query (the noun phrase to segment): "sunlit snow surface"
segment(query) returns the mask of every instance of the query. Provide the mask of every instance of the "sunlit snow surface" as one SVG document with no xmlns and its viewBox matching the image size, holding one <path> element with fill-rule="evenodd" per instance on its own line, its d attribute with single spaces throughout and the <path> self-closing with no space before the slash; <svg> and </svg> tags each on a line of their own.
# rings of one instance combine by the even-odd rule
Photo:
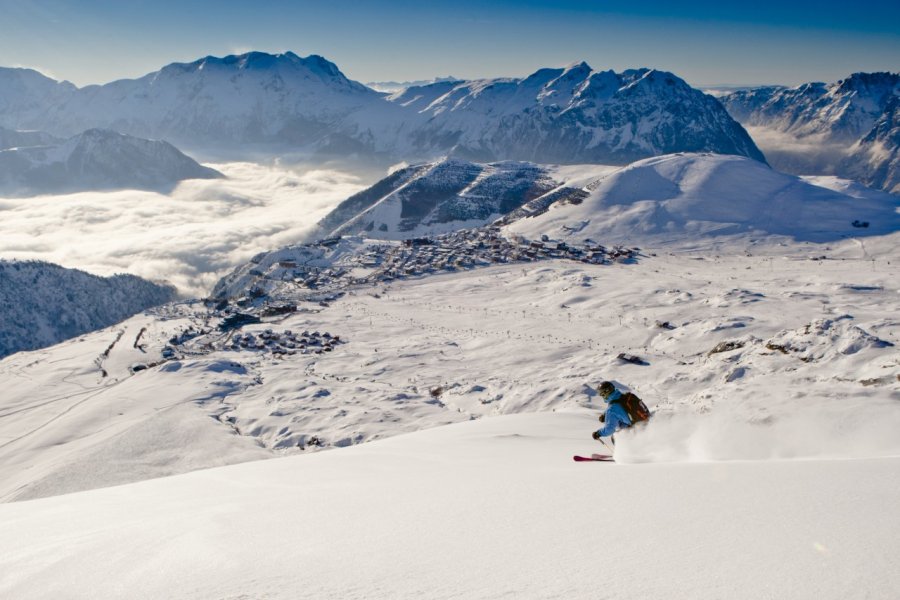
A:
<svg viewBox="0 0 900 600">
<path fill-rule="evenodd" d="M 698 191 L 719 189 L 688 159 L 676 191 L 659 179 L 632 222 L 590 220 L 580 233 L 565 229 L 589 207 L 617 210 L 603 190 L 628 190 L 628 173 L 601 182 L 582 204 L 557 207 L 520 226 L 531 237 L 540 218 L 550 234 L 632 236 L 642 255 L 637 264 L 592 265 L 559 260 L 487 267 L 351 289 L 327 306 L 304 302 L 299 312 L 242 328 L 258 336 L 327 332 L 343 341 L 327 353 L 277 354 L 263 348 L 233 348 L 224 333 L 164 358 L 170 337 L 219 324 L 200 303 L 170 308 L 42 351 L 18 354 L 0 362 L 0 498 L 10 502 L 0 506 L 0 597 L 385 598 L 812 598 L 889 597 L 900 585 L 897 496 L 900 485 L 900 309 L 898 233 L 874 234 L 897 214 L 861 202 L 887 219 L 857 233 L 837 211 L 828 213 L 850 234 L 831 231 L 823 244 L 760 231 L 763 194 L 740 196 L 757 204 L 729 214 L 747 217 L 727 235 L 680 233 L 674 244 L 659 243 L 668 220 L 643 218 L 704 204 Z M 636 391 L 657 413 L 645 430 L 617 436 L 616 464 L 573 463 L 570 456 L 603 450 L 590 436 L 600 407 L 592 388 L 603 378 Z M 149 478 L 271 457 L 284 457 L 142 482 Z M 673 160 L 649 163 L 664 180 Z M 838 180 L 812 180 L 839 191 L 852 190 Z M 621 352 L 642 357 L 646 366 L 616 359 Z M 789 193 L 799 193 L 804 181 L 789 179 Z"/>
<path fill-rule="evenodd" d="M 900 483 L 897 459 L 744 462 L 633 466 L 572 462 L 571 455 L 591 448 L 583 433 L 596 423 L 591 414 L 582 411 L 517 415 L 463 423 L 334 452 L 253 463 L 38 501 L 0 505 L 0 593 L 9 598 L 384 598 L 522 598 L 713 599 L 891 597 L 900 584 L 898 564 L 900 513 L 890 509 Z"/>
<path fill-rule="evenodd" d="M 41 352 L 16 354 L 0 363 L 5 392 L 0 431 L 0 495 L 7 500 L 61 493 L 257 457 L 265 453 L 308 453 L 322 447 L 339 447 L 479 416 L 597 406 L 590 386 L 607 377 L 632 387 L 661 413 L 643 444 L 621 443 L 621 459 L 629 462 L 900 455 L 897 373 L 900 333 L 895 236 L 870 243 L 867 256 L 851 241 L 827 260 L 812 260 L 801 246 L 785 257 L 658 252 L 637 264 L 589 265 L 560 261 L 492 267 L 354 290 L 325 309 L 313 303 L 308 310 L 272 322 L 245 326 L 244 331 L 330 332 L 346 342 L 327 353 L 283 355 L 256 349 L 231 350 L 225 334 L 211 335 L 212 352 L 199 344 L 175 359 L 163 360 L 162 351 L 171 336 L 206 323 L 203 305 L 184 306 L 182 318 L 137 317 L 120 325 Z M 230 454 L 209 451 L 206 443 L 183 445 L 172 428 L 191 427 L 191 420 L 166 416 L 174 410 L 209 415 L 203 434 L 230 448 Z M 616 359 L 621 352 L 642 356 L 649 366 L 632 365 Z M 741 349 L 709 354 L 720 342 L 744 343 Z M 169 432 L 162 438 L 147 437 L 146 432 L 157 427 Z M 132 365 L 163 363 L 131 375 Z M 588 430 L 581 432 L 588 447 L 595 447 Z"/>
</svg>

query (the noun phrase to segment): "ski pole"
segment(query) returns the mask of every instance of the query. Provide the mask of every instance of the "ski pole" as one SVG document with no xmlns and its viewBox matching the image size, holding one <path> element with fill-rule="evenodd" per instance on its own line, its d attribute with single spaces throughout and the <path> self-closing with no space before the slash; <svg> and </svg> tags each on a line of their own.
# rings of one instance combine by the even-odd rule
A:
<svg viewBox="0 0 900 600">
<path fill-rule="evenodd" d="M 609 446 L 602 438 L 598 438 L 601 443 L 611 452 L 609 453 L 614 453 L 614 448 Z"/>
</svg>

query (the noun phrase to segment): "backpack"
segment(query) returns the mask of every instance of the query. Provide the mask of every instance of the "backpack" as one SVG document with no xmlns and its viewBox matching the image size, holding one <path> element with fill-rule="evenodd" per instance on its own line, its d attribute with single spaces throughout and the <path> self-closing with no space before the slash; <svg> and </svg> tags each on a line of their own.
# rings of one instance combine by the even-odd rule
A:
<svg viewBox="0 0 900 600">
<path fill-rule="evenodd" d="M 622 406 L 626 412 L 630 420 L 632 425 L 648 420 L 650 416 L 650 411 L 639 397 L 630 392 L 623 394 L 618 398 L 609 402 L 618 404 Z"/>
</svg>

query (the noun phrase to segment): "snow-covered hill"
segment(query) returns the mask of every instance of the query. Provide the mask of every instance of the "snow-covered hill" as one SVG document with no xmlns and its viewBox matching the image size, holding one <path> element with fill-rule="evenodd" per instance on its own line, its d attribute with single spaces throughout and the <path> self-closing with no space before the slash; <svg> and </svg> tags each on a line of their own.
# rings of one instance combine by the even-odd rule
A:
<svg viewBox="0 0 900 600">
<path fill-rule="evenodd" d="M 507 225 L 507 231 L 538 241 L 543 235 L 579 244 L 586 238 L 616 243 L 665 244 L 685 240 L 732 236 L 777 235 L 822 242 L 850 236 L 879 235 L 896 231 L 900 224 L 897 198 L 847 182 L 828 186 L 823 181 L 782 174 L 757 161 L 735 156 L 704 154 L 673 154 L 643 160 L 624 167 L 539 165 L 532 163 L 471 163 L 453 159 L 403 168 L 337 206 L 318 226 L 312 240 L 351 234 L 377 239 L 408 239 L 489 224 Z"/>
<path fill-rule="evenodd" d="M 749 128 L 755 140 L 766 153 L 770 163 L 779 170 L 806 175 L 837 175 L 855 178 L 867 185 L 888 191 L 894 190 L 898 180 L 889 175 L 897 169 L 890 166 L 898 150 L 897 137 L 891 135 L 897 103 L 900 98 L 900 73 L 856 73 L 836 83 L 808 83 L 793 88 L 769 87 L 742 90 L 723 95 L 720 99 L 733 117 Z"/>
<path fill-rule="evenodd" d="M 221 177 L 219 172 L 199 164 L 165 141 L 143 139 L 108 130 L 91 129 L 56 144 L 13 148 L 0 151 L 0 192 L 6 195 L 27 195 L 113 189 L 168 189 L 184 179 L 207 179 Z"/>
<path fill-rule="evenodd" d="M 4 315 L 0 323 L 0 357 L 24 350 L 31 350 L 53 345 L 70 338 L 105 327 L 125 319 L 144 309 L 174 300 L 175 290 L 169 286 L 158 285 L 130 275 L 121 275 L 105 278 L 43 262 L 0 261 L 0 314 Z"/>
<path fill-rule="evenodd" d="M 598 72 L 583 63 L 560 69 L 541 69 L 525 79 L 495 79 L 465 82 L 449 81 L 411 87 L 389 96 L 346 78 L 334 64 L 317 55 L 302 58 L 290 52 L 275 55 L 253 52 L 237 56 L 208 57 L 186 64 L 176 63 L 140 78 L 78 89 L 68 86 L 52 92 L 43 90 L 55 82 L 42 80 L 30 102 L 16 101 L 0 107 L 0 126 L 27 127 L 68 135 L 96 126 L 144 137 L 168 139 L 186 148 L 220 151 L 234 147 L 313 152 L 320 156 L 358 156 L 385 162 L 430 160 L 447 155 L 482 161 L 519 160 L 574 163 L 599 162 L 622 164 L 638 158 L 675 151 L 708 151 L 742 155 L 761 160 L 762 155 L 745 132 L 722 108 L 718 102 L 669 73 L 647 69 Z M 13 86 L 17 96 L 27 97 L 18 81 L 19 73 L 0 71 L 0 91 Z"/>
<path fill-rule="evenodd" d="M 780 173 L 759 162 L 740 157 L 703 154 L 676 154 L 639 161 L 588 183 L 586 197 L 580 203 L 557 203 L 536 216 L 520 219 L 508 226 L 508 232 L 536 239 L 543 235 L 568 241 L 579 241 L 585 238 L 610 242 L 660 245 L 687 242 L 710 244 L 717 238 L 740 236 L 752 243 L 753 238 L 766 239 L 774 235 L 804 241 L 829 242 L 848 238 L 887 234 L 900 230 L 900 201 L 894 196 L 859 186 L 825 187 L 814 181 Z"/>
<path fill-rule="evenodd" d="M 337 206 L 318 226 L 314 238 L 357 234 L 376 239 L 406 239 L 484 225 L 514 210 L 527 202 L 543 196 L 559 186 L 547 167 L 530 163 L 508 162 L 485 164 L 449 159 L 443 161 L 412 166 L 397 171 Z"/>
</svg>

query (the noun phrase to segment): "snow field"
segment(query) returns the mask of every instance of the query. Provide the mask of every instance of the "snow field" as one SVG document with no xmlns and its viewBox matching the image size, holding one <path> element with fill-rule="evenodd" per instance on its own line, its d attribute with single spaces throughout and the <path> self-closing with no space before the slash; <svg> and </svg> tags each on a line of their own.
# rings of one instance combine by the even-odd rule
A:
<svg viewBox="0 0 900 600">
<path fill-rule="evenodd" d="M 491 418 L 438 428 L 333 452 L 251 463 L 37 501 L 0 505 L 0 595 L 24 599 L 52 597 L 209 598 L 622 598 L 807 598 L 890 597 L 900 583 L 900 570 L 892 559 L 900 549 L 897 512 L 884 509 L 897 497 L 897 459 L 825 461 L 782 461 L 632 466 L 573 462 L 570 455 L 591 449 L 581 432 L 592 426 L 593 413 L 581 410 Z"/>
<path fill-rule="evenodd" d="M 880 259 L 873 264 L 852 241 L 832 252 L 847 258 L 810 261 L 803 245 L 783 258 L 656 251 L 635 265 L 596 266 L 560 261 L 494 267 L 361 288 L 315 313 L 300 312 L 272 322 L 245 326 L 244 331 L 327 331 L 346 342 L 323 354 L 274 355 L 266 351 L 232 350 L 226 333 L 197 338 L 187 353 L 131 376 L 127 368 L 137 360 L 162 362 L 161 351 L 175 332 L 204 325 L 204 308 L 184 306 L 181 318 L 158 322 L 145 317 L 126 322 L 130 333 L 106 361 L 123 380 L 108 390 L 93 360 L 117 335 L 112 329 L 58 347 L 41 362 L 26 353 L 0 362 L 14 414 L 0 420 L 0 435 L 7 438 L 0 495 L 11 501 L 115 484 L 264 456 L 314 452 L 486 416 L 600 406 L 593 388 L 605 378 L 635 390 L 659 414 L 652 427 L 632 442 L 621 438 L 617 457 L 621 462 L 698 461 L 832 457 L 900 456 L 898 396 L 898 297 L 889 241 L 869 245 Z M 214 454 L 201 442 L 185 448 L 157 443 L 139 433 L 159 410 L 181 405 L 204 415 Z M 125 444 L 131 448 L 117 470 L 103 466 Z M 146 326 L 144 354 L 126 341 Z M 616 359 L 619 353 L 637 354 L 649 364 L 636 366 Z M 32 399 L 50 390 L 59 401 L 32 407 Z M 578 433 L 591 448 L 594 424 Z M 73 370 L 82 373 L 77 390 L 71 386 Z M 120 410 L 125 397 L 134 411 Z M 721 343 L 732 349 L 711 354 Z M 34 465 L 23 472 L 21 460 Z"/>
</svg>

